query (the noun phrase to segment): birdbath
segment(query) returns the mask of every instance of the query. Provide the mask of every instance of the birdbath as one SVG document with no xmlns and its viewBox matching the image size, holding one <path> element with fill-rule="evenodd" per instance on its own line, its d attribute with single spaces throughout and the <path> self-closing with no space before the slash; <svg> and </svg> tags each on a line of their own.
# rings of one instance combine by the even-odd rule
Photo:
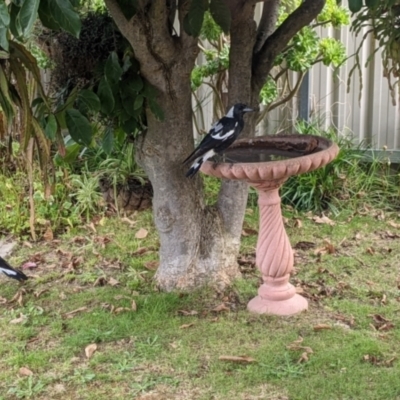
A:
<svg viewBox="0 0 400 400">
<path fill-rule="evenodd" d="M 258 291 L 258 295 L 249 302 L 247 307 L 250 312 L 262 314 L 289 315 L 298 313 L 308 308 L 308 303 L 305 298 L 296 293 L 294 286 L 289 283 L 290 274 L 293 269 L 294 258 L 292 249 L 284 227 L 281 211 L 279 188 L 290 176 L 309 172 L 326 165 L 337 156 L 339 149 L 337 145 L 322 137 L 309 135 L 297 134 L 293 135 L 274 135 L 238 140 L 223 153 L 224 162 L 206 161 L 200 170 L 206 174 L 220 178 L 245 181 L 257 190 L 259 195 L 258 202 L 260 210 L 260 225 L 256 250 L 256 264 L 262 275 L 263 282 Z"/>
</svg>

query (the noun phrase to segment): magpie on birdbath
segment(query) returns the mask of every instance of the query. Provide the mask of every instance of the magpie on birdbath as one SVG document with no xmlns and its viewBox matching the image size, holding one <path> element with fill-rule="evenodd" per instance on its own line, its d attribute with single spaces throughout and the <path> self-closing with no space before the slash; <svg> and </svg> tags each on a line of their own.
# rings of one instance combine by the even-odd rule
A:
<svg viewBox="0 0 400 400">
<path fill-rule="evenodd" d="M 183 162 L 183 164 L 187 164 L 192 163 L 186 175 L 188 177 L 193 177 L 199 170 L 204 161 L 220 153 L 233 144 L 243 129 L 244 125 L 243 114 L 249 112 L 253 112 L 255 110 L 242 103 L 238 103 L 231 108 L 226 115 L 216 122 L 211 128 L 209 132 L 203 139 L 199 145 Z"/>
</svg>

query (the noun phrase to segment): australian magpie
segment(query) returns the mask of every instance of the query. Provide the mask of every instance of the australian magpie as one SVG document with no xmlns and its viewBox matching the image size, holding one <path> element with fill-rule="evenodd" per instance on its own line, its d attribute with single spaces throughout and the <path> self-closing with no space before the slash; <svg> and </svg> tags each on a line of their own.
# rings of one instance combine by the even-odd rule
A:
<svg viewBox="0 0 400 400">
<path fill-rule="evenodd" d="M 11 267 L 4 259 L 0 257 L 0 272 L 2 272 L 9 277 L 15 279 L 19 281 L 23 281 L 28 279 L 28 277 L 23 273 Z"/>
<path fill-rule="evenodd" d="M 244 122 L 243 117 L 244 113 L 255 111 L 242 103 L 238 103 L 231 108 L 226 115 L 214 124 L 207 135 L 203 139 L 199 145 L 183 162 L 183 164 L 192 163 L 190 168 L 186 174 L 187 177 L 192 177 L 197 173 L 203 163 L 203 162 L 226 149 L 235 141 L 241 132 L 244 126 Z"/>
</svg>

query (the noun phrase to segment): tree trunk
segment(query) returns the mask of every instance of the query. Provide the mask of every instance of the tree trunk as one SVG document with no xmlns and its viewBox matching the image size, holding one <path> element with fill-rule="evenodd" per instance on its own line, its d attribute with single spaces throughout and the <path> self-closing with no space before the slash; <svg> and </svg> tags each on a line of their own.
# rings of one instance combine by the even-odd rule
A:
<svg viewBox="0 0 400 400">
<path fill-rule="evenodd" d="M 174 98 L 164 93 L 160 94 L 158 102 L 162 105 L 165 117 L 162 121 L 157 120 L 152 113 L 148 112 L 148 130 L 138 147 L 137 159 L 147 173 L 154 189 L 153 208 L 154 219 L 160 238 L 160 265 L 156 275 L 156 280 L 160 288 L 168 291 L 176 289 L 188 290 L 208 284 L 223 286 L 230 284 L 232 280 L 240 276 L 236 259 L 240 243 L 241 223 L 227 230 L 220 212 L 216 206 L 205 206 L 201 178 L 190 179 L 185 176 L 186 166 L 182 165 L 182 160 L 193 150 L 193 134 L 190 84 L 181 80 L 182 72 L 177 67 L 171 76 L 172 81 L 181 81 L 175 85 Z M 235 204 L 226 199 L 221 201 L 228 207 L 232 216 L 237 212 Z M 238 212 L 243 214 L 243 209 Z"/>
</svg>

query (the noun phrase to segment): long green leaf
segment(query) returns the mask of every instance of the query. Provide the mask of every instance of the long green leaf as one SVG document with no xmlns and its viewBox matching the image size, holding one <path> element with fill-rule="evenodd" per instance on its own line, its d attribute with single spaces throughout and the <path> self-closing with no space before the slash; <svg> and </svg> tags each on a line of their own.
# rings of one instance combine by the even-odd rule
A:
<svg viewBox="0 0 400 400">
<path fill-rule="evenodd" d="M 47 119 L 47 122 L 45 128 L 45 133 L 47 138 L 53 141 L 56 137 L 58 126 L 57 121 L 54 115 L 52 114 L 50 114 Z"/>
<path fill-rule="evenodd" d="M 76 37 L 78 37 L 81 29 L 81 23 L 79 15 L 74 9 L 72 5 L 69 0 L 41 0 L 39 8 L 39 15 L 41 20 L 44 25 L 52 29 L 58 29 L 60 28 L 70 33 Z"/>
<path fill-rule="evenodd" d="M 79 93 L 77 97 L 78 107 L 79 108 L 81 112 L 86 113 L 90 111 L 96 112 L 100 111 L 101 106 L 99 97 L 92 91 L 87 89 L 82 89 Z"/>
<path fill-rule="evenodd" d="M 97 94 L 100 100 L 101 106 L 101 110 L 108 115 L 111 114 L 115 106 L 115 100 L 111 89 L 110 86 L 105 78 L 104 76 L 100 81 Z"/>
<path fill-rule="evenodd" d="M 25 0 L 19 12 L 17 17 L 19 21 L 19 25 L 21 28 L 22 37 L 27 38 L 32 31 L 36 20 L 38 15 L 38 9 L 40 0 Z"/>
<path fill-rule="evenodd" d="M 114 136 L 114 132 L 112 128 L 111 127 L 107 127 L 105 131 L 104 137 L 102 143 L 102 147 L 106 154 L 111 154 L 111 152 L 113 148 Z"/>
<path fill-rule="evenodd" d="M 10 17 L 7 6 L 6 5 L 4 1 L 1 1 L 0 4 L 0 22 L 3 27 L 8 27 L 10 22 Z"/>
<path fill-rule="evenodd" d="M 187 16 L 188 24 L 190 28 L 190 32 L 186 32 L 195 37 L 199 36 L 203 22 L 205 12 L 207 8 L 207 3 L 203 0 L 192 0 L 190 4 L 189 10 Z"/>
<path fill-rule="evenodd" d="M 8 31 L 7 27 L 3 26 L 1 26 L 0 29 L 0 47 L 5 50 L 8 51 L 9 49 L 8 35 Z"/>
<path fill-rule="evenodd" d="M 210 11 L 211 15 L 216 23 L 220 26 L 223 31 L 227 34 L 229 33 L 231 24 L 231 17 L 230 10 L 226 4 L 225 0 L 211 0 L 210 5 Z"/>
<path fill-rule="evenodd" d="M 67 109 L 66 112 L 66 123 L 70 134 L 74 141 L 80 144 L 88 146 L 91 144 L 92 138 L 92 128 L 88 119 L 81 114 L 78 110 L 74 109 Z"/>
<path fill-rule="evenodd" d="M 112 84 L 113 84 L 117 83 L 122 75 L 123 72 L 121 67 L 119 63 L 119 60 L 117 54 L 113 51 L 108 58 L 105 65 L 105 74 L 108 81 Z"/>
</svg>

